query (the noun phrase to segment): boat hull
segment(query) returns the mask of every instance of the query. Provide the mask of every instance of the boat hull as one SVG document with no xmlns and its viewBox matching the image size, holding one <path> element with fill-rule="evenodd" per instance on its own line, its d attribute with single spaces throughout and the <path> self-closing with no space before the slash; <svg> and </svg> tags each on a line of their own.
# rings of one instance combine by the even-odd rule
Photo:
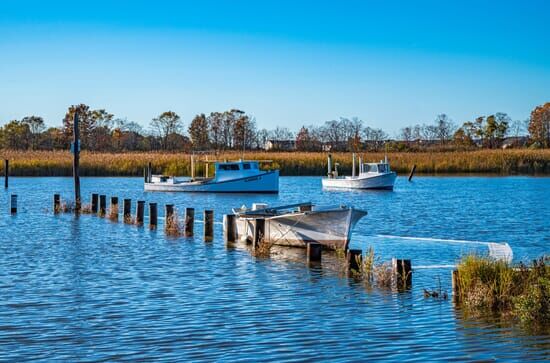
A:
<svg viewBox="0 0 550 363">
<path fill-rule="evenodd" d="M 306 247 L 307 243 L 312 242 L 316 242 L 322 244 L 325 248 L 332 249 L 346 249 L 350 241 L 353 228 L 356 224 L 367 212 L 351 208 L 346 209 L 339 209 L 293 213 L 270 217 L 265 217 L 265 232 L 264 241 L 270 243 L 283 246 Z M 254 228 L 254 218 L 250 217 L 236 217 L 236 224 L 237 237 L 241 240 L 252 240 Z"/>
<path fill-rule="evenodd" d="M 337 178 L 322 178 L 322 184 L 324 188 L 360 189 L 378 189 L 393 190 L 394 184 L 397 176 L 395 172 L 392 172 L 374 176 L 349 177 Z"/>
<path fill-rule="evenodd" d="M 171 183 L 162 182 L 144 183 L 144 191 L 151 191 L 174 192 L 201 192 L 224 193 L 278 193 L 279 187 L 279 170 L 262 173 L 258 175 L 242 178 L 217 182 L 213 180 L 203 181 L 186 181 Z"/>
</svg>

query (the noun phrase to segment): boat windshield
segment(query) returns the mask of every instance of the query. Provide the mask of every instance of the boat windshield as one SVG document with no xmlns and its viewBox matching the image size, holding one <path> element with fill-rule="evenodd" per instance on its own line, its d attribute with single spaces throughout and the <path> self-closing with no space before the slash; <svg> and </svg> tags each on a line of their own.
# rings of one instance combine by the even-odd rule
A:
<svg viewBox="0 0 550 363">
<path fill-rule="evenodd" d="M 218 166 L 218 170 L 219 170 L 229 171 L 240 170 L 239 165 L 240 164 L 221 164 Z"/>
<path fill-rule="evenodd" d="M 363 167 L 364 172 L 378 172 L 377 164 L 364 164 L 364 169 Z"/>
<path fill-rule="evenodd" d="M 378 172 L 383 173 L 387 172 L 387 165 L 385 164 L 378 164 Z"/>
</svg>

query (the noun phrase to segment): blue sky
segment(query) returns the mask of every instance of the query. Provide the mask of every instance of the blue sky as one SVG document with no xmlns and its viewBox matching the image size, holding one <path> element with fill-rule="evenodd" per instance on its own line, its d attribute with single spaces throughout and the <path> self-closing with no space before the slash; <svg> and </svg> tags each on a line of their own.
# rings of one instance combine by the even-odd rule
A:
<svg viewBox="0 0 550 363">
<path fill-rule="evenodd" d="M 550 101 L 550 29 L 547 25 L 550 3 L 546 1 L 251 1 L 111 1 L 100 0 L 87 2 L 1 0 L 0 8 L 0 123 L 32 114 L 43 116 L 49 125 L 59 125 L 68 105 L 82 102 L 147 126 L 151 118 L 166 110 L 177 111 L 187 123 L 194 115 L 237 107 L 255 116 L 259 126 L 269 128 L 280 126 L 296 129 L 303 124 L 317 124 L 341 116 L 362 118 L 369 126 L 380 127 L 392 134 L 408 124 L 431 122 L 438 113 L 446 113 L 458 123 L 495 112 L 507 112 L 513 119 L 526 119 L 534 106 Z"/>
</svg>

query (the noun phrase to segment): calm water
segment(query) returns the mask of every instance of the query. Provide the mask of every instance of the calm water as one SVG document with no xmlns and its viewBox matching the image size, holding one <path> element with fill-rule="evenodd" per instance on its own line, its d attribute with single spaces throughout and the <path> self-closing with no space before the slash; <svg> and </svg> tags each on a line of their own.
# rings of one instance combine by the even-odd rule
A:
<svg viewBox="0 0 550 363">
<path fill-rule="evenodd" d="M 443 289 L 450 291 L 450 267 L 461 255 L 475 248 L 485 254 L 485 245 L 429 240 L 436 239 L 509 242 L 518 261 L 550 253 L 550 178 L 509 177 L 417 177 L 411 184 L 400 178 L 394 192 L 321 192 L 319 178 L 282 178 L 280 195 L 208 195 L 143 193 L 141 178 L 84 178 L 81 182 L 86 203 L 92 191 L 127 198 L 175 204 L 181 212 L 185 206 L 196 207 L 198 220 L 203 209 L 214 209 L 217 222 L 233 207 L 260 201 L 272 204 L 312 201 L 323 205 L 346 204 L 367 209 L 369 213 L 354 230 L 353 245 L 361 249 L 372 245 L 383 262 L 394 256 L 412 259 L 414 271 L 413 291 L 400 293 L 376 289 L 372 290 L 325 267 L 308 268 L 301 258 L 256 259 L 244 248 L 227 248 L 221 237 L 221 223 L 216 224 L 214 243 L 204 244 L 201 239 L 167 238 L 163 234 L 86 215 L 76 219 L 71 215 L 54 216 L 50 213 L 53 193 L 60 192 L 64 198 L 71 198 L 71 178 L 11 178 L 10 191 L 0 193 L 0 360 L 86 361 L 141 360 L 265 361 L 468 360 L 550 360 L 550 335 L 530 335 L 529 330 L 488 319 L 465 318 L 450 302 L 425 299 L 421 289 L 436 287 L 440 279 Z M 19 194 L 19 214 L 10 217 L 7 208 L 9 193 Z M 390 236 L 422 238 L 413 241 Z M 196 223 L 198 233 L 203 225 Z"/>
</svg>

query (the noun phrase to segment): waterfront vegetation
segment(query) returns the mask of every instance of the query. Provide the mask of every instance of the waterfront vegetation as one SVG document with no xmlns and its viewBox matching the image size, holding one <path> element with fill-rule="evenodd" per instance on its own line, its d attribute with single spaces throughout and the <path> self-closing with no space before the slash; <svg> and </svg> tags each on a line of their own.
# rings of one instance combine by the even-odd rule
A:
<svg viewBox="0 0 550 363">
<path fill-rule="evenodd" d="M 428 174 L 463 173 L 485 173 L 501 175 L 526 174 L 545 175 L 550 174 L 550 149 L 531 150 L 527 149 L 513 149 L 511 150 L 491 150 L 436 152 L 390 152 L 388 155 L 392 168 L 400 174 L 408 173 L 413 165 L 417 165 L 416 172 Z M 164 152 L 95 153 L 86 151 L 81 153 L 80 173 L 84 176 L 140 176 L 148 162 L 152 163 L 154 172 L 172 175 L 190 175 L 190 155 L 185 153 Z M 1 159 L 10 159 L 10 174 L 16 176 L 72 176 L 72 155 L 65 151 L 16 151 L 2 150 L 0 154 Z M 279 167 L 282 175 L 326 175 L 326 153 L 320 152 L 248 152 L 243 156 L 247 159 L 273 161 L 264 163 L 263 167 L 274 169 Z M 339 169 L 341 173 L 349 173 L 351 168 L 351 153 L 333 153 L 334 161 L 340 164 Z M 233 151 L 208 155 L 209 160 L 235 160 L 242 157 L 241 153 Z M 384 159 L 384 152 L 360 153 L 366 163 Z M 205 163 L 197 163 L 196 169 L 197 175 L 204 175 Z M 198 155 L 198 159 L 205 160 L 206 155 Z"/>
<path fill-rule="evenodd" d="M 532 328 L 548 328 L 550 324 L 550 258 L 546 257 L 535 260 L 529 265 L 522 264 L 514 265 L 505 262 L 473 255 L 463 257 L 458 266 L 458 302 L 470 313 L 478 314 L 495 313 L 518 320 Z"/>
</svg>

